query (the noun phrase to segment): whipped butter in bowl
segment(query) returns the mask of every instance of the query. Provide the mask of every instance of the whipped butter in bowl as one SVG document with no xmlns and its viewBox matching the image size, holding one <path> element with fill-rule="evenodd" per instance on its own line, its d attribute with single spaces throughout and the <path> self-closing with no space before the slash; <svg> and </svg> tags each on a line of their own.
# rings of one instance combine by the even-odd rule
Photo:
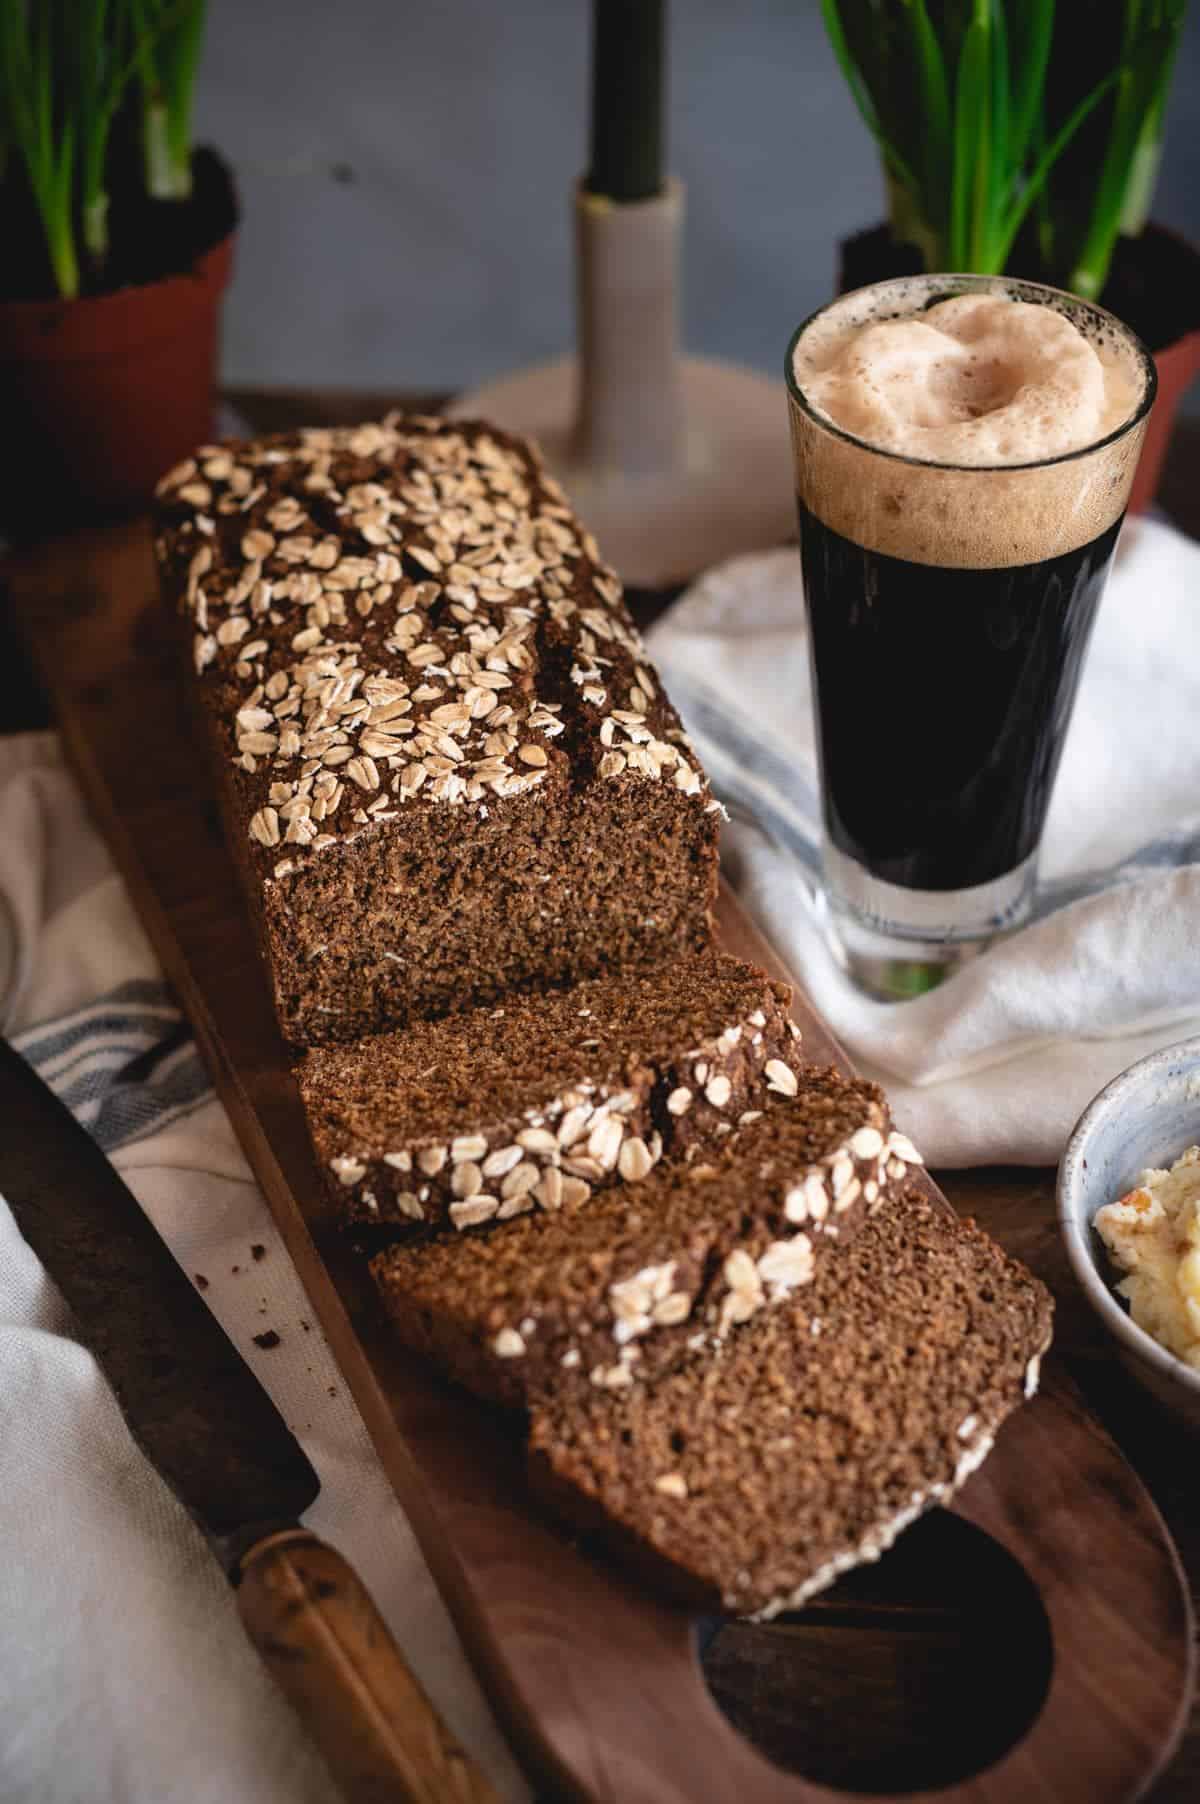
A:
<svg viewBox="0 0 1200 1804">
<path fill-rule="evenodd" d="M 1058 1174 L 1058 1211 L 1065 1249 L 1077 1280 L 1128 1370 L 1176 1417 L 1200 1433 L 1200 1038 L 1193 1038 L 1145 1057 L 1115 1078 L 1084 1111 L 1070 1138 Z"/>
<path fill-rule="evenodd" d="M 1127 1301 L 1133 1321 L 1188 1365 L 1200 1370 L 1200 1145 L 1192 1145 L 1167 1169 L 1150 1168 L 1140 1173 L 1134 1189 L 1098 1210 L 1094 1222 L 1116 1272 L 1124 1274 L 1116 1285 L 1117 1293 Z"/>
</svg>

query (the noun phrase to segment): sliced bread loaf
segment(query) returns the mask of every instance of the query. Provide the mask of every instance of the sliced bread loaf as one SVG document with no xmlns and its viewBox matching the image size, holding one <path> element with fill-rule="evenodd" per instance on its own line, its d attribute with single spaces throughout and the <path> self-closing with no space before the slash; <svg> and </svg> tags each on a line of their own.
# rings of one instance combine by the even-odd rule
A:
<svg viewBox="0 0 1200 1804">
<path fill-rule="evenodd" d="M 296 1072 L 318 1161 L 336 1208 L 350 1221 L 461 1229 L 586 1201 L 594 1186 L 645 1178 L 665 1151 L 685 1156 L 712 1150 L 743 1116 L 794 1084 L 798 1031 L 788 1017 L 790 991 L 742 961 L 711 952 L 680 959 L 665 972 L 604 977 L 544 996 L 512 996 L 501 1006 L 411 1026 L 405 1031 L 308 1052 Z"/>
<path fill-rule="evenodd" d="M 652 1386 L 621 1390 L 566 1387 L 535 1405 L 529 1434 L 534 1483 L 572 1523 L 595 1529 L 658 1583 L 699 1606 L 767 1617 L 797 1606 L 854 1564 L 875 1559 L 925 1508 L 946 1500 L 983 1460 L 1003 1419 L 1036 1387 L 1039 1359 L 1050 1339 L 1052 1304 L 1044 1287 L 977 1230 L 915 1188 L 870 1220 L 853 1242 L 818 1262 L 812 1280 L 718 1348 L 694 1352 Z"/>
<path fill-rule="evenodd" d="M 906 1139 L 890 1133 L 885 1101 L 877 1087 L 828 1068 L 802 1067 L 792 1097 L 762 1097 L 712 1160 L 661 1166 L 635 1188 L 611 1188 L 586 1205 L 526 1215 L 494 1234 L 391 1246 L 371 1262 L 380 1293 L 402 1339 L 484 1397 L 517 1404 L 563 1384 L 614 1389 L 653 1379 L 694 1350 L 719 1344 L 730 1328 L 809 1282 L 832 1250 L 823 1243 L 847 1240 L 890 1193 L 898 1193 L 916 1153 Z"/>
<path fill-rule="evenodd" d="M 297 1045 L 328 1043 L 626 967 L 650 969 L 709 944 L 717 881 L 717 804 L 626 607 L 620 583 L 529 443 L 479 423 L 394 415 L 379 423 L 205 446 L 161 481 L 156 508 L 156 545 L 165 600 L 180 614 L 180 643 L 218 777 L 218 797 L 285 1039 Z"/>
</svg>

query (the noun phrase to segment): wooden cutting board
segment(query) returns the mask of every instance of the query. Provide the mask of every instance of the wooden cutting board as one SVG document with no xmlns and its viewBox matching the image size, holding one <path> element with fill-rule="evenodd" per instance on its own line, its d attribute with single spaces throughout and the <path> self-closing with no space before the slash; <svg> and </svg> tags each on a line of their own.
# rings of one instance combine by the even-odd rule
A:
<svg viewBox="0 0 1200 1804">
<path fill-rule="evenodd" d="M 736 1733 L 714 1704 L 698 1665 L 695 1624 L 590 1557 L 542 1522 L 525 1495 L 519 1433 L 499 1415 L 446 1386 L 392 1343 L 361 1268 L 340 1241 L 323 1200 L 290 1075 L 181 698 L 143 527 L 84 536 L 16 566 L 12 586 L 20 620 L 53 699 L 70 756 L 184 1009 L 317 1314 L 487 1692 L 521 1759 L 557 1795 L 616 1804 L 829 1804 L 848 1795 L 773 1767 Z M 1176 1746 L 1191 1692 L 1192 1614 L 1174 1549 L 1147 1493 L 1050 1357 L 1040 1397 L 1005 1426 L 992 1456 L 951 1508 L 1013 1554 L 1039 1591 L 1053 1640 L 1053 1664 L 1043 1706 L 1019 1741 L 974 1777 L 935 1792 L 903 1792 L 912 1804 L 1120 1804 L 1139 1796 Z M 722 944 L 786 977 L 787 972 L 728 893 L 720 908 Z M 842 1057 L 801 996 L 794 1011 L 813 1056 Z M 847 1689 L 847 1736 L 866 1732 Z"/>
</svg>

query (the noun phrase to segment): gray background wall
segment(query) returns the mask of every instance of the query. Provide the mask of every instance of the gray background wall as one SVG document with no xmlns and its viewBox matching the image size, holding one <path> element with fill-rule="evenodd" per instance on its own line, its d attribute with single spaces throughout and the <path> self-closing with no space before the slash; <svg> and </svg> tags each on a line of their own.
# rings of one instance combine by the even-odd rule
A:
<svg viewBox="0 0 1200 1804">
<path fill-rule="evenodd" d="M 588 0 L 352 0 L 317 6 L 281 0 L 213 0 L 198 106 L 198 135 L 218 144 L 236 167 L 246 215 L 224 339 L 227 381 L 266 386 L 458 387 L 567 348 L 572 337 L 569 194 L 586 157 Z M 882 213 L 878 165 L 828 48 L 817 0 L 675 0 L 670 23 L 669 163 L 689 189 L 683 310 L 689 347 L 775 371 L 790 328 L 830 294 L 836 239 Z M 1193 6 L 1178 67 L 1156 215 L 1200 239 L 1200 7 Z"/>
</svg>

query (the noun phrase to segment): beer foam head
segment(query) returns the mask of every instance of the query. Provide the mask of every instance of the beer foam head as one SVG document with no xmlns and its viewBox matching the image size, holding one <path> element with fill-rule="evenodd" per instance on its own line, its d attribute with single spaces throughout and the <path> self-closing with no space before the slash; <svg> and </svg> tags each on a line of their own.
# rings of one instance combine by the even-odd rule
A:
<svg viewBox="0 0 1200 1804">
<path fill-rule="evenodd" d="M 1079 450 L 1108 435 L 1134 413 L 1138 398 L 1132 372 L 1057 309 L 1038 303 L 978 293 L 952 296 L 913 316 L 864 321 L 802 335 L 794 354 L 795 380 L 812 406 L 838 426 L 873 445 L 924 461 L 974 465 L 1029 463 Z"/>
<path fill-rule="evenodd" d="M 1037 560 L 1068 547 L 1053 541 L 1052 521 L 1019 518 L 1030 505 L 1072 515 L 1062 528 L 1077 546 L 1106 528 L 1123 508 L 1132 471 L 1128 446 L 1104 465 L 1050 476 L 1055 460 L 1075 457 L 1081 463 L 1143 413 L 1152 374 L 1138 341 L 1105 312 L 1062 294 L 1004 278 L 909 277 L 847 295 L 818 314 L 796 335 L 791 356 L 794 437 L 800 454 L 803 412 L 899 462 L 886 472 L 865 465 L 854 475 L 845 454 L 827 453 L 829 482 L 822 481 L 816 444 L 807 460 L 818 490 L 831 494 L 835 511 L 868 513 L 885 490 L 884 526 L 860 541 L 880 550 L 879 531 L 915 561 L 986 565 Z M 1049 548 L 1018 556 L 1023 543 L 1039 530 Z M 1018 470 L 1042 466 L 1040 482 L 1015 482 Z M 973 484 L 942 481 L 952 471 L 976 473 Z M 1010 471 L 1011 512 L 1005 505 L 1001 472 Z M 840 530 L 819 505 L 813 511 Z M 961 509 L 949 499 L 954 492 L 964 497 Z M 964 498 L 974 492 L 976 514 Z"/>
</svg>

